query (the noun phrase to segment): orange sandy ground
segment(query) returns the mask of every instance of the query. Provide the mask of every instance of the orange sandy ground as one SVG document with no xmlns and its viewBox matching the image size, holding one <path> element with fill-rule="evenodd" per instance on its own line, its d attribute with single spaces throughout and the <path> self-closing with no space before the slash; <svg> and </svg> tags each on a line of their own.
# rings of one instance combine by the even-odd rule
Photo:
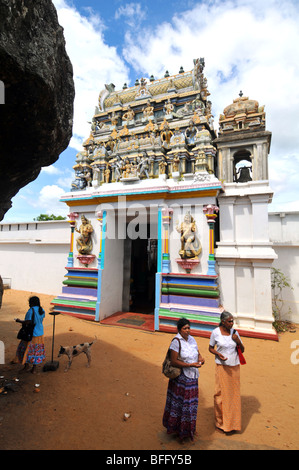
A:
<svg viewBox="0 0 299 470">
<path fill-rule="evenodd" d="M 61 357 L 59 369 L 54 372 L 43 372 L 41 366 L 36 375 L 26 372 L 20 372 L 20 365 L 11 364 L 18 343 L 16 335 L 20 325 L 12 321 L 16 317 L 23 318 L 28 306 L 28 298 L 32 293 L 6 289 L 0 314 L 0 339 L 5 343 L 5 365 L 0 365 L 0 387 L 8 383 L 13 384 L 13 389 L 0 394 L 0 449 L 87 450 L 172 450 L 247 449 L 275 449 L 290 450 L 299 448 L 299 435 L 297 430 L 299 419 L 298 395 L 299 375 L 299 364 L 292 364 L 291 355 L 299 363 L 299 356 L 293 346 L 299 351 L 299 327 L 295 333 L 286 332 L 281 335 L 278 342 L 243 337 L 247 365 L 241 366 L 242 432 L 228 436 L 215 430 L 213 414 L 214 358 L 208 351 L 208 339 L 196 337 L 201 353 L 206 357 L 206 363 L 200 372 L 199 387 L 199 404 L 197 426 L 198 435 L 194 443 L 187 441 L 182 445 L 172 436 L 167 435 L 162 425 L 162 416 L 166 398 L 167 380 L 161 373 L 161 365 L 172 335 L 158 332 L 149 332 L 117 326 L 107 326 L 62 315 L 56 316 L 56 326 L 54 359 L 57 359 L 59 345 L 73 345 L 98 338 L 92 349 L 92 366 L 86 369 L 86 358 L 83 354 L 75 359 L 69 372 L 65 373 L 66 356 Z M 47 314 L 44 323 L 47 360 L 51 360 L 52 331 L 53 317 Z M 39 295 L 43 306 L 48 313 L 53 296 Z M 124 420 L 124 413 L 130 414 L 129 420 Z"/>
</svg>

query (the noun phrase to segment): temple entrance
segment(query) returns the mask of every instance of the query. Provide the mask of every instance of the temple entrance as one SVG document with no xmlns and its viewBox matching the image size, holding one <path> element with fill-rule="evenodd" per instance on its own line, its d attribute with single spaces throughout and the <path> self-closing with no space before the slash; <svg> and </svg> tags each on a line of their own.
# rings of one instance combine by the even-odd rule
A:
<svg viewBox="0 0 299 470">
<path fill-rule="evenodd" d="M 157 239 L 142 239 L 138 238 L 134 240 L 129 239 L 125 240 L 124 278 L 123 293 L 123 311 L 127 311 L 145 314 L 154 314 L 155 300 L 155 275 L 157 271 Z"/>
<path fill-rule="evenodd" d="M 155 299 L 155 276 L 157 268 L 156 251 L 156 240 L 147 239 L 147 240 L 138 239 L 132 241 L 131 266 L 130 300 L 130 311 L 139 313 L 152 314 L 154 313 Z"/>
</svg>

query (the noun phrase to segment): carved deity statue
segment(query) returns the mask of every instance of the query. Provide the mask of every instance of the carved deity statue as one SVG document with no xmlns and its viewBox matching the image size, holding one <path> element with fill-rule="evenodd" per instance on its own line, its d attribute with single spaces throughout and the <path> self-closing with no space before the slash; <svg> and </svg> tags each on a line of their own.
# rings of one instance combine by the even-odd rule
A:
<svg viewBox="0 0 299 470">
<path fill-rule="evenodd" d="M 111 124 L 112 126 L 116 126 L 118 122 L 118 115 L 114 112 L 116 111 L 113 111 L 110 117 L 111 121 Z"/>
<path fill-rule="evenodd" d="M 109 183 L 110 173 L 110 168 L 109 168 L 110 166 L 107 162 L 106 164 L 106 168 L 104 172 L 105 178 L 105 183 Z"/>
<path fill-rule="evenodd" d="M 161 161 L 159 163 L 159 173 L 160 175 L 164 175 L 166 173 L 167 163 L 165 160 L 165 157 L 162 157 Z"/>
<path fill-rule="evenodd" d="M 197 112 L 199 115 L 203 114 L 205 108 L 204 104 L 200 99 L 200 95 L 197 95 L 195 99 L 192 102 L 192 110 Z"/>
<path fill-rule="evenodd" d="M 148 174 L 149 166 L 149 157 L 146 152 L 144 152 L 142 158 L 138 164 L 138 169 L 140 168 L 139 176 L 140 178 L 143 174 L 147 177 L 145 178 L 149 178 L 149 172 Z"/>
<path fill-rule="evenodd" d="M 173 113 L 174 109 L 174 105 L 171 102 L 169 97 L 166 103 L 165 102 L 164 110 L 166 115 L 171 115 Z"/>
<path fill-rule="evenodd" d="M 83 172 L 83 176 L 86 182 L 86 185 L 89 187 L 91 187 L 92 183 L 92 174 L 91 169 L 87 168 L 84 168 Z"/>
<path fill-rule="evenodd" d="M 164 125 L 164 129 L 162 133 L 161 132 L 162 147 L 168 149 L 171 137 L 173 136 L 173 132 L 171 131 L 167 122 L 165 122 Z"/>
<path fill-rule="evenodd" d="M 173 172 L 178 172 L 179 170 L 180 163 L 180 159 L 179 159 L 178 155 L 175 155 L 173 158 L 172 166 L 173 170 Z"/>
<path fill-rule="evenodd" d="M 146 117 L 153 116 L 154 112 L 154 108 L 155 107 L 151 106 L 150 100 L 148 100 L 147 103 L 147 105 L 142 109 L 144 117 Z"/>
<path fill-rule="evenodd" d="M 134 118 L 135 114 L 133 110 L 130 106 L 129 104 L 128 109 L 125 113 L 124 113 L 122 118 L 124 122 L 125 121 L 132 121 Z"/>
<path fill-rule="evenodd" d="M 77 239 L 76 243 L 78 252 L 83 255 L 90 254 L 92 250 L 93 246 L 92 242 L 91 235 L 93 231 L 93 228 L 88 219 L 83 215 L 81 217 L 81 224 L 78 231 L 77 227 L 76 230 L 80 235 Z"/>
<path fill-rule="evenodd" d="M 179 226 L 177 223 L 176 229 L 181 236 L 180 238 L 181 242 L 181 248 L 179 254 L 182 259 L 197 259 L 198 255 L 200 254 L 202 249 L 201 244 L 196 234 L 197 229 L 196 228 L 196 224 L 194 219 L 188 211 L 184 218 L 184 220 Z"/>
<path fill-rule="evenodd" d="M 117 155 L 117 159 L 115 165 L 115 180 L 117 183 L 120 179 L 122 175 L 121 174 L 122 170 L 124 166 L 124 162 L 123 161 L 119 155 Z"/>
<path fill-rule="evenodd" d="M 190 145 L 194 144 L 195 137 L 198 130 L 197 129 L 194 125 L 194 123 L 191 119 L 189 122 L 189 125 L 185 132 L 186 141 L 188 145 Z"/>
<path fill-rule="evenodd" d="M 133 162 L 129 162 L 131 161 L 128 159 L 126 159 L 124 163 L 123 168 L 122 178 L 128 178 L 134 176 L 136 176 L 136 170 L 137 170 Z"/>
</svg>

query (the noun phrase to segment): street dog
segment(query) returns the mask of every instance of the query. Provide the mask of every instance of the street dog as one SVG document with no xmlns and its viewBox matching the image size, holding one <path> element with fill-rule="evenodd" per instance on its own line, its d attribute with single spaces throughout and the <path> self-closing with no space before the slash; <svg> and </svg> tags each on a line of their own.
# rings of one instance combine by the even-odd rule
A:
<svg viewBox="0 0 299 470">
<path fill-rule="evenodd" d="M 60 356 L 65 355 L 68 357 L 68 362 L 65 369 L 65 372 L 67 372 L 71 366 L 73 358 L 77 356 L 82 353 L 85 353 L 88 362 L 87 363 L 87 367 L 90 367 L 91 361 L 91 347 L 95 342 L 97 338 L 96 339 L 96 336 L 94 341 L 89 343 L 89 342 L 82 343 L 75 346 L 65 346 L 67 347 L 60 346 L 60 351 L 59 349 L 58 357 L 62 357 Z"/>
</svg>

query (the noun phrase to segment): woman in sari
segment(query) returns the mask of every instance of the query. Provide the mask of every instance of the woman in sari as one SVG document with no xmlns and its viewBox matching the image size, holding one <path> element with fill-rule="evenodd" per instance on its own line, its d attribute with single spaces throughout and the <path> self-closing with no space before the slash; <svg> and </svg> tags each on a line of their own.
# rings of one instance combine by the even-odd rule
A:
<svg viewBox="0 0 299 470">
<path fill-rule="evenodd" d="M 21 340 L 18 346 L 16 354 L 18 362 L 24 365 L 24 370 L 29 370 L 32 364 L 31 372 L 35 374 L 37 365 L 42 363 L 45 358 L 44 335 L 43 321 L 45 317 L 45 312 L 40 305 L 40 299 L 35 296 L 29 298 L 29 307 L 30 307 L 25 316 L 25 320 L 16 319 L 16 322 L 22 323 L 33 321 L 35 325 L 34 327 L 32 340 L 28 342 Z"/>
<path fill-rule="evenodd" d="M 198 368 L 204 364 L 205 360 L 199 353 L 196 341 L 190 334 L 190 321 L 182 317 L 177 323 L 178 333 L 171 343 L 170 349 L 171 351 L 170 355 L 172 365 L 181 369 L 181 373 L 177 378 L 169 380 L 166 402 L 163 418 L 163 424 L 169 434 L 176 433 L 181 441 L 185 438 L 190 438 L 194 441 L 194 436 L 196 432 L 196 425 L 198 402 L 198 379 L 199 375 Z"/>
<path fill-rule="evenodd" d="M 244 347 L 238 333 L 233 328 L 233 317 L 228 311 L 221 314 L 219 327 L 213 330 L 210 338 L 209 351 L 215 355 L 215 361 L 216 365 L 215 374 L 215 383 L 214 408 L 216 428 L 226 432 L 241 431 L 241 408 L 240 385 L 240 362 L 237 350 L 237 344 L 244 353 Z"/>
</svg>

